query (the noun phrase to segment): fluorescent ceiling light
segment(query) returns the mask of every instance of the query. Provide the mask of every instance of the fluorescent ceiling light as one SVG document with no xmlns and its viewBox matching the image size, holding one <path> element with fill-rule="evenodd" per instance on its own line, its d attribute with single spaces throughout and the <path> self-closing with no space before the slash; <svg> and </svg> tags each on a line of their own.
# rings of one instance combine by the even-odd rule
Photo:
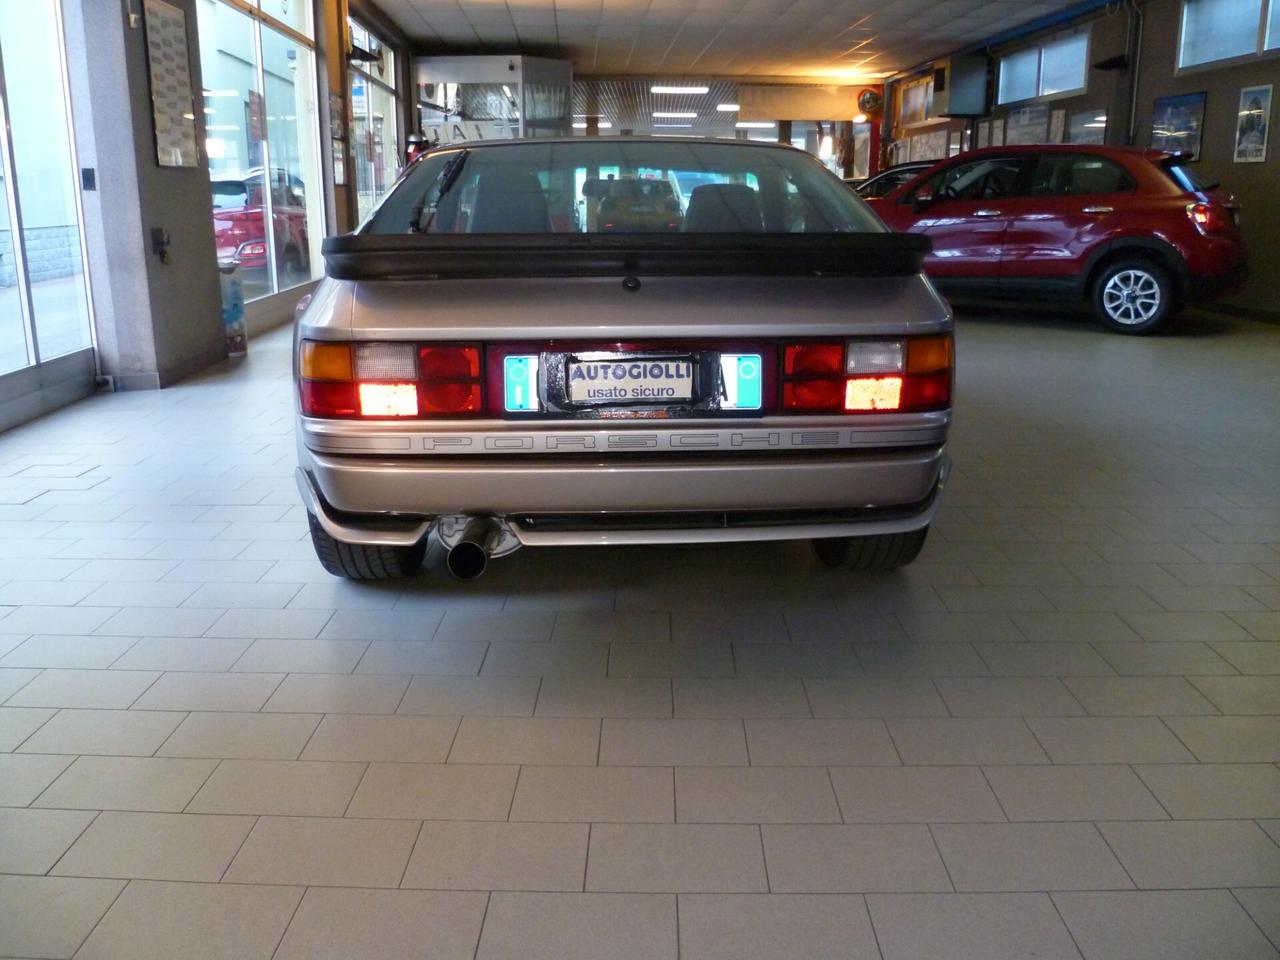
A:
<svg viewBox="0 0 1280 960">
<path fill-rule="evenodd" d="M 738 121 L 735 128 L 742 129 L 770 129 L 776 126 L 775 122 L 745 121 Z"/>
<path fill-rule="evenodd" d="M 719 112 L 737 112 L 739 109 L 739 105 L 735 103 L 723 103 L 716 106 L 716 110 Z"/>
<path fill-rule="evenodd" d="M 575 121 L 572 125 L 574 129 L 587 129 L 589 125 L 586 121 Z M 597 125 L 597 129 L 612 129 L 612 123 L 608 121 L 600 121 Z"/>
<path fill-rule="evenodd" d="M 697 117 L 697 112 L 667 112 L 657 111 L 652 114 L 654 118 L 677 119 L 692 119 Z"/>
<path fill-rule="evenodd" d="M 655 85 L 651 87 L 651 93 L 656 94 L 679 94 L 702 95 L 709 93 L 709 87 L 705 86 L 677 86 Z"/>
<path fill-rule="evenodd" d="M 655 128 L 691 128 L 693 124 L 685 123 L 656 123 L 652 125 Z"/>
</svg>

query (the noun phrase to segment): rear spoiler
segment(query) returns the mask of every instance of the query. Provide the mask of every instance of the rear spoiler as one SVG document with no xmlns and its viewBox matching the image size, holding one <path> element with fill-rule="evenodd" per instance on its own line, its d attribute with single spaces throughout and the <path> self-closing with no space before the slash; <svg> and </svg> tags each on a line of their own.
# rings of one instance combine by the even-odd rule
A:
<svg viewBox="0 0 1280 960">
<path fill-rule="evenodd" d="M 328 277 L 346 280 L 400 279 L 404 280 L 543 277 L 640 276 L 907 276 L 920 272 L 923 257 L 933 248 L 930 240 L 921 234 L 882 233 L 820 234 L 350 234 L 326 238 L 322 246 Z"/>
</svg>

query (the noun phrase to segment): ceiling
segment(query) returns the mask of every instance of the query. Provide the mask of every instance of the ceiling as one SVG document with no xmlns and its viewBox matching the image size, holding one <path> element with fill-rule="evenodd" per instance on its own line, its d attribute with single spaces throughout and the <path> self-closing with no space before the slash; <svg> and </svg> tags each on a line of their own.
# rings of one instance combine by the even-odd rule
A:
<svg viewBox="0 0 1280 960">
<path fill-rule="evenodd" d="M 379 7 L 405 31 L 422 53 L 520 53 L 571 58 L 576 75 L 690 75 L 736 77 L 808 77 L 859 82 L 894 73 L 1073 5 L 1072 0 L 377 0 Z"/>
</svg>

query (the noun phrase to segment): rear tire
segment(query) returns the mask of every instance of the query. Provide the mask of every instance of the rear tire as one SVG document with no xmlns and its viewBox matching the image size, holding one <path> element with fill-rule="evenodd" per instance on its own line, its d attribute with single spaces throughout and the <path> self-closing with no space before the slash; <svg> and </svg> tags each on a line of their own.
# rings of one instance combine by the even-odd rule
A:
<svg viewBox="0 0 1280 960">
<path fill-rule="evenodd" d="M 1130 335 L 1146 335 L 1158 331 L 1177 310 L 1175 286 L 1167 270 L 1147 258 L 1130 256 L 1119 259 L 1103 267 L 1095 278 L 1090 293 L 1090 304 L 1096 318 L 1109 330 Z"/>
<path fill-rule="evenodd" d="M 336 540 L 325 531 L 314 514 L 308 513 L 311 539 L 319 561 L 326 571 L 333 575 L 355 580 L 400 579 L 414 575 L 421 566 L 426 547 L 426 543 L 412 547 L 398 547 L 349 544 Z"/>
<path fill-rule="evenodd" d="M 845 566 L 861 571 L 880 572 L 897 569 L 911 563 L 919 554 L 926 540 L 929 528 L 926 526 L 918 530 L 902 533 L 857 537 L 814 539 L 812 543 L 815 554 L 824 565 L 835 568 Z"/>
</svg>

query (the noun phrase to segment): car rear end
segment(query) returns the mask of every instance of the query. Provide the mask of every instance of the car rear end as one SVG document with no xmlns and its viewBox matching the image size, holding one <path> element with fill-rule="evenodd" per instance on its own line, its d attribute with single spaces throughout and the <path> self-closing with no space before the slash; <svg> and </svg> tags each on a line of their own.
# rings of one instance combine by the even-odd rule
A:
<svg viewBox="0 0 1280 960">
<path fill-rule="evenodd" d="M 328 278 L 297 324 L 299 487 L 323 542 L 404 551 L 409 564 L 430 532 L 475 561 L 525 545 L 626 544 L 808 538 L 848 546 L 847 538 L 886 537 L 881 565 L 919 549 L 945 475 L 953 364 L 950 313 L 918 271 L 924 243 L 888 234 L 836 178 L 787 148 L 623 140 L 622 156 L 583 154 L 580 145 L 482 147 L 469 152 L 471 186 L 485 184 L 491 166 L 527 189 L 508 208 L 517 228 L 567 222 L 530 194 L 577 196 L 598 171 L 631 162 L 633 171 L 691 169 L 721 177 L 682 211 L 682 230 L 643 233 L 457 232 L 484 204 L 462 177 L 442 193 L 440 170 L 399 207 L 394 196 L 371 221 L 373 232 L 327 242 Z M 439 230 L 376 232 L 407 217 Z M 580 180 L 575 190 L 545 189 L 561 175 Z M 440 209 L 451 188 L 460 190 L 456 210 Z M 531 164 L 532 180 L 510 174 L 518 163 Z M 767 192 L 774 180 L 780 188 L 774 210 Z"/>
<path fill-rule="evenodd" d="M 1150 158 L 1164 178 L 1173 184 L 1178 196 L 1170 215 L 1170 233 L 1184 261 L 1185 269 L 1182 280 L 1187 302 L 1205 302 L 1230 294 L 1243 283 L 1247 275 L 1247 251 L 1240 226 L 1242 210 L 1234 195 L 1222 189 L 1218 183 L 1208 180 L 1188 165 L 1187 158 L 1181 155 L 1156 154 Z"/>
</svg>

